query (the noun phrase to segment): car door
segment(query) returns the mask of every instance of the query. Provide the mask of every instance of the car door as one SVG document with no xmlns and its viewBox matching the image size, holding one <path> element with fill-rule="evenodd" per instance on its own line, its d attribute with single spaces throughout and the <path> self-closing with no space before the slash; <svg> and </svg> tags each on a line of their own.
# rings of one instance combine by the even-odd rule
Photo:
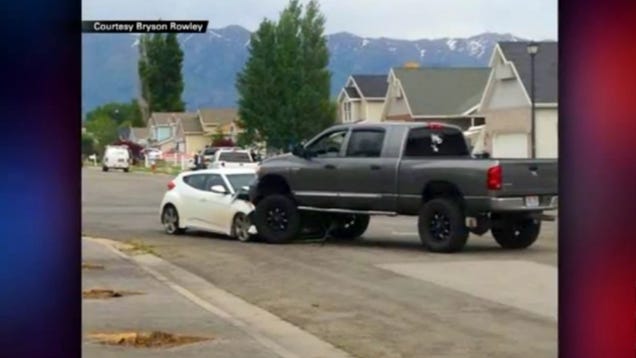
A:
<svg viewBox="0 0 636 358">
<path fill-rule="evenodd" d="M 396 169 L 398 158 L 384 153 L 384 143 L 387 137 L 386 129 L 379 127 L 363 127 L 361 128 L 353 128 L 347 141 L 345 153 L 340 162 L 338 171 L 339 177 L 339 203 L 344 208 L 363 210 L 392 211 L 395 209 Z"/>
<path fill-rule="evenodd" d="M 201 202 L 205 200 L 206 174 L 190 174 L 183 177 L 183 182 L 186 184 L 181 191 L 182 201 L 179 211 L 180 220 L 182 220 L 185 225 L 200 228 L 207 228 L 206 224 L 200 208 Z"/>
<path fill-rule="evenodd" d="M 221 233 L 225 233 L 231 219 L 231 203 L 233 196 L 226 182 L 220 174 L 206 174 L 205 190 L 202 197 L 203 199 L 198 202 L 197 208 L 199 217 L 201 217 L 206 226 L 209 230 Z M 213 192 L 210 188 L 219 185 L 225 188 L 225 193 L 221 193 Z"/>
<path fill-rule="evenodd" d="M 349 131 L 349 128 L 341 128 L 326 133 L 316 139 L 308 144 L 305 149 L 312 154 L 307 158 L 300 158 L 301 162 L 300 165 L 292 167 L 290 175 L 291 179 L 291 186 L 294 190 L 294 194 L 301 206 L 324 207 L 332 207 L 337 204 L 339 167 L 342 158 L 345 141 Z"/>
</svg>

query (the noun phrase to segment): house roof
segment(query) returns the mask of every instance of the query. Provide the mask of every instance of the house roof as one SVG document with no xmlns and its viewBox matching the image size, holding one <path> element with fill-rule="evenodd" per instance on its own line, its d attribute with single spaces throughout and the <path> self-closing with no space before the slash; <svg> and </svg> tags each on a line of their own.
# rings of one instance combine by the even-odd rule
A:
<svg viewBox="0 0 636 358">
<path fill-rule="evenodd" d="M 150 119 L 153 123 L 155 125 L 168 125 L 174 123 L 174 116 L 178 113 L 168 112 L 153 112 L 151 115 Z"/>
<path fill-rule="evenodd" d="M 356 75 L 351 76 L 362 93 L 360 95 L 363 97 L 380 98 L 384 98 L 386 95 L 388 84 L 387 79 L 387 75 L 375 75 L 360 74 Z"/>
<path fill-rule="evenodd" d="M 349 98 L 360 98 L 360 96 L 358 92 L 355 87 L 345 87 L 344 89 L 347 94 Z"/>
<path fill-rule="evenodd" d="M 539 49 L 535 57 L 535 102 L 540 103 L 558 103 L 558 42 L 552 41 L 546 41 L 544 42 L 537 42 Z M 513 62 L 523 85 L 530 96 L 531 94 L 531 60 L 527 50 L 527 46 L 530 42 L 499 42 L 498 44 L 506 60 Z"/>
<path fill-rule="evenodd" d="M 184 113 L 178 118 L 180 119 L 182 128 L 184 133 L 203 133 L 203 128 L 198 113 Z"/>
<path fill-rule="evenodd" d="M 490 68 L 394 68 L 393 72 L 400 81 L 413 116 L 461 115 L 478 105 L 486 85 L 490 72 Z"/>
<path fill-rule="evenodd" d="M 129 129 L 134 137 L 134 138 L 139 139 L 147 139 L 149 136 L 149 131 L 147 127 L 133 127 Z"/>
<path fill-rule="evenodd" d="M 238 115 L 237 109 L 233 108 L 220 108 L 218 109 L 200 109 L 199 112 L 200 118 L 203 125 L 221 125 L 229 123 L 237 119 Z"/>
</svg>

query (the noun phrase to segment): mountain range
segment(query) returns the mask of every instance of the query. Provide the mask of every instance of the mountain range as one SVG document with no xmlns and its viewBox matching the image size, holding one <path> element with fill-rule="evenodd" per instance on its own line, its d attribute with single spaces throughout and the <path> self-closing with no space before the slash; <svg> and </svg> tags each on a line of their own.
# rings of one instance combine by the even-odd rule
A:
<svg viewBox="0 0 636 358">
<path fill-rule="evenodd" d="M 391 67 L 401 66 L 406 62 L 419 62 L 421 66 L 450 67 L 475 67 L 487 66 L 492 49 L 498 41 L 520 41 L 524 40 L 511 34 L 485 33 L 465 38 L 449 38 L 410 40 L 383 38 L 368 38 L 345 32 L 327 35 L 330 58 L 329 68 L 332 73 L 332 95 L 336 95 L 350 74 L 386 74 Z M 178 38 L 184 52 L 183 74 L 185 85 L 183 96 L 188 111 L 206 107 L 232 107 L 236 105 L 237 95 L 234 84 L 236 73 L 242 69 L 248 55 L 250 31 L 240 26 L 234 25 L 210 30 L 201 34 L 179 34 Z M 138 95 L 138 82 L 137 69 L 139 34 L 82 34 L 82 110 L 84 114 L 97 106 L 114 101 L 128 101 Z"/>
</svg>

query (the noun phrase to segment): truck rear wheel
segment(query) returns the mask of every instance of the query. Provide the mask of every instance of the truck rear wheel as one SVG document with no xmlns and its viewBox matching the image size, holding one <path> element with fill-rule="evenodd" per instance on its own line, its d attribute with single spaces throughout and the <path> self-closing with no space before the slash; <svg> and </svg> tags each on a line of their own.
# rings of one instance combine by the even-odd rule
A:
<svg viewBox="0 0 636 358">
<path fill-rule="evenodd" d="M 468 238 L 469 232 L 465 224 L 465 217 L 459 205 L 451 199 L 443 198 L 438 198 L 429 201 L 424 204 L 420 211 L 418 221 L 418 229 L 420 238 L 424 246 L 433 252 L 443 252 L 447 253 L 459 251 L 463 248 Z"/>
<path fill-rule="evenodd" d="M 510 217 L 495 223 L 491 230 L 493 236 L 498 244 L 505 249 L 524 249 L 530 246 L 535 242 L 539 235 L 541 226 L 541 222 L 532 218 L 522 217 Z"/>
<path fill-rule="evenodd" d="M 362 236 L 368 227 L 370 219 L 368 215 L 354 214 L 347 214 L 343 215 L 334 216 L 335 224 L 335 229 L 331 231 L 331 236 L 338 239 L 354 239 Z"/>
<path fill-rule="evenodd" d="M 257 205 L 254 212 L 254 223 L 257 229 L 259 236 L 269 243 L 279 244 L 289 242 L 297 236 L 300 230 L 301 225 L 300 214 L 293 200 L 287 196 L 279 194 L 275 194 L 264 197 Z"/>
</svg>

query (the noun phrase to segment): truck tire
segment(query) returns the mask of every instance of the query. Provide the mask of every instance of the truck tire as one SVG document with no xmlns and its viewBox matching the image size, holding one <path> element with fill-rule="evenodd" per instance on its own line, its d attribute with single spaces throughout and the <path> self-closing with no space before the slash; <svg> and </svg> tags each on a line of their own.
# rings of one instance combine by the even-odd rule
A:
<svg viewBox="0 0 636 358">
<path fill-rule="evenodd" d="M 459 251 L 463 248 L 469 235 L 469 231 L 465 224 L 465 217 L 460 206 L 456 202 L 451 199 L 443 198 L 438 198 L 426 202 L 420 210 L 418 221 L 418 228 L 420 239 L 425 247 L 433 252 L 442 252 L 447 253 Z"/>
<path fill-rule="evenodd" d="M 504 249 L 523 249 L 527 248 L 533 244 L 539 236 L 541 225 L 541 221 L 530 218 L 525 218 L 510 218 L 502 220 L 496 225 L 492 227 L 491 232 L 497 243 Z"/>
<path fill-rule="evenodd" d="M 353 214 L 347 214 L 343 215 L 334 216 L 335 224 L 335 228 L 330 232 L 331 236 L 337 239 L 344 239 L 348 240 L 355 239 L 363 235 L 367 229 L 369 224 L 369 215 Z"/>
<path fill-rule="evenodd" d="M 257 229 L 259 236 L 269 243 L 278 244 L 286 243 L 292 241 L 299 233 L 301 226 L 301 219 L 300 214 L 293 200 L 287 196 L 279 194 L 274 194 L 265 197 L 257 205 L 254 212 L 254 223 Z"/>
<path fill-rule="evenodd" d="M 108 172 L 109 168 L 106 166 L 102 166 L 102 171 L 104 172 Z"/>
</svg>

